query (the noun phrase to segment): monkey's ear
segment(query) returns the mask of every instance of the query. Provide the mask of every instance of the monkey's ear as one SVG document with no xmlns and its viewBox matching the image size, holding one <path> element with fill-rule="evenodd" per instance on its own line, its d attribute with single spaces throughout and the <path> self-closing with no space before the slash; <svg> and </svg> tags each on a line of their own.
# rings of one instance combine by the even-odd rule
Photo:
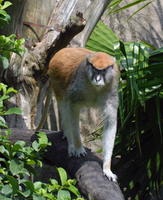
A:
<svg viewBox="0 0 163 200">
<path fill-rule="evenodd" d="M 90 56 L 89 54 L 86 58 L 86 64 L 90 66 L 94 66 L 93 65 L 89 60 Z"/>
<path fill-rule="evenodd" d="M 87 63 L 90 64 L 89 59 L 91 56 L 89 54 L 86 58 Z"/>
</svg>

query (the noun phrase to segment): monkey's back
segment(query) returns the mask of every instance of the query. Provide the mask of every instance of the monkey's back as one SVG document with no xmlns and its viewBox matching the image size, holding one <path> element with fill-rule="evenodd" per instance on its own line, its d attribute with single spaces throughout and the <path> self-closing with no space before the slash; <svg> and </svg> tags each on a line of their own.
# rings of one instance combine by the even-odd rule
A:
<svg viewBox="0 0 163 200">
<path fill-rule="evenodd" d="M 78 68 L 80 64 L 87 56 L 88 55 L 93 53 L 95 52 L 82 48 L 65 48 L 61 50 L 54 55 L 49 64 L 49 68 L 48 72 L 53 89 L 58 100 L 61 99 L 63 94 L 65 94 L 66 91 L 69 85 L 73 80 L 75 78 Z"/>
</svg>

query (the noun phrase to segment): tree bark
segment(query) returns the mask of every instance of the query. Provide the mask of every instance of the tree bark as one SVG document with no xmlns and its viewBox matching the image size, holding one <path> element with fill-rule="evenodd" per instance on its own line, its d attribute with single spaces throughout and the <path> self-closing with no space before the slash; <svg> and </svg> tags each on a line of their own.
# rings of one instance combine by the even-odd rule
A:
<svg viewBox="0 0 163 200">
<path fill-rule="evenodd" d="M 42 103 L 42 91 L 46 93 L 47 82 L 48 78 L 46 75 L 46 72 L 48 68 L 48 64 L 51 58 L 56 52 L 62 48 L 66 47 L 73 37 L 77 34 L 83 29 L 85 25 L 85 21 L 83 17 L 82 13 L 78 12 L 76 16 L 67 24 L 63 27 L 60 28 L 60 32 L 54 30 L 49 32 L 48 29 L 45 36 L 42 41 L 35 46 L 33 50 L 26 48 L 26 52 L 22 58 L 14 54 L 12 54 L 9 68 L 3 73 L 3 77 L 4 81 L 3 82 L 10 86 L 12 86 L 19 91 L 18 94 L 10 98 L 8 108 L 14 106 L 18 105 L 22 110 L 22 118 L 16 115 L 14 119 L 13 116 L 9 116 L 7 121 L 8 121 L 10 127 L 14 127 L 17 126 L 26 129 L 30 128 L 34 128 L 34 120 L 36 115 L 37 105 L 38 103 Z M 38 110 L 38 115 L 41 116 L 42 110 Z M 40 117 L 37 122 L 38 123 Z"/>
<path fill-rule="evenodd" d="M 44 153 L 43 160 L 46 164 L 50 164 L 59 167 L 63 167 L 68 173 L 71 177 L 77 179 L 77 185 L 82 195 L 86 198 L 92 200 L 122 200 L 124 199 L 118 184 L 108 180 L 107 177 L 103 176 L 102 169 L 102 159 L 100 155 L 91 151 L 91 150 L 86 148 L 87 154 L 85 157 L 75 158 L 69 158 L 67 149 L 68 149 L 67 141 L 62 139 L 62 132 L 54 132 L 45 130 L 41 130 L 48 136 L 48 141 L 53 144 L 47 148 L 47 152 Z M 12 128 L 11 131 L 12 133 L 8 139 L 14 143 L 19 140 L 26 141 L 26 145 L 31 145 L 33 141 L 37 140 L 37 133 L 33 130 L 25 130 L 18 128 Z"/>
<path fill-rule="evenodd" d="M 19 131 L 14 135 L 14 129 L 12 129 L 13 140 L 17 140 L 22 139 L 31 145 L 31 140 L 35 140 L 34 131 L 28 131 L 28 129 L 34 129 L 37 124 L 39 123 L 44 105 L 43 104 L 44 98 L 45 98 L 48 85 L 48 78 L 46 74 L 48 68 L 48 64 L 51 58 L 56 52 L 65 47 L 71 42 L 70 46 L 84 47 L 87 40 L 92 31 L 106 7 L 110 2 L 112 0 L 106 0 L 100 1 L 96 0 L 92 1 L 90 5 L 84 14 L 86 17 L 87 25 L 82 17 L 82 15 L 79 11 L 76 18 L 72 18 L 70 22 L 65 25 L 69 18 L 78 0 L 60 0 L 55 2 L 55 7 L 51 15 L 48 25 L 57 29 L 52 30 L 47 28 L 44 35 L 41 37 L 41 42 L 34 44 L 30 41 L 26 40 L 25 47 L 26 51 L 21 58 L 13 53 L 11 57 L 9 68 L 3 72 L 2 80 L 9 86 L 18 90 L 17 95 L 13 94 L 6 104 L 7 109 L 17 106 L 21 108 L 22 112 L 22 115 L 9 115 L 6 120 L 9 127 L 19 127 Z M 96 199 L 100 200 L 107 199 L 123 199 L 120 189 L 115 183 L 111 182 L 105 177 L 103 177 L 101 168 L 102 160 L 97 158 L 94 154 L 87 150 L 88 154 L 86 157 L 78 159 L 77 158 L 67 159 L 67 143 L 61 140 L 60 136 L 57 136 L 52 140 L 50 133 L 48 136 L 51 141 L 54 140 L 53 142 L 53 146 L 48 148 L 48 154 L 44 154 L 48 159 L 48 164 L 50 160 L 54 162 L 56 166 L 61 166 L 73 177 L 77 179 L 81 192 L 91 199 Z M 53 110 L 52 117 L 49 118 L 52 120 L 51 126 L 59 127 L 59 122 L 55 119 L 54 115 L 56 115 Z M 81 34 L 77 34 L 85 27 Z M 58 141 L 56 137 L 60 138 Z M 77 36 L 73 38 L 76 34 Z M 21 128 L 25 130 L 20 130 Z"/>
<path fill-rule="evenodd" d="M 77 34 L 83 29 L 86 21 L 80 22 L 82 26 L 77 25 L 76 27 L 71 27 L 72 34 L 69 31 L 68 25 L 65 32 L 64 27 L 65 22 L 67 23 L 75 6 L 79 0 L 49 0 L 51 6 L 54 6 L 53 12 L 51 8 L 46 19 L 49 20 L 48 26 L 58 28 L 52 31 L 48 28 L 46 29 L 44 34 L 42 34 L 42 29 L 40 36 L 38 27 L 34 27 L 39 35 L 41 42 L 33 44 L 34 39 L 31 35 L 31 41 L 27 39 L 25 46 L 26 52 L 21 58 L 13 53 L 11 57 L 9 68 L 2 73 L 2 80 L 9 86 L 11 86 L 18 90 L 17 94 L 11 96 L 6 105 L 7 109 L 17 106 L 21 108 L 22 112 L 22 116 L 7 116 L 6 120 L 9 127 L 19 127 L 25 129 L 32 129 L 39 123 L 44 105 L 43 106 L 43 101 L 46 95 L 48 84 L 48 77 L 45 75 L 48 68 L 48 63 L 50 59 L 57 51 L 66 46 L 71 42 L 71 46 L 85 47 L 84 46 L 93 29 L 103 13 L 103 12 L 111 0 L 106 0 L 100 1 L 96 0 L 91 2 L 88 7 L 84 12 L 87 23 L 84 30 L 81 34 Z M 46 22 L 41 22 L 45 15 L 43 11 L 41 11 L 41 6 L 44 6 L 45 2 L 41 0 L 39 2 L 35 0 L 31 1 L 27 0 L 26 6 L 24 10 L 24 16 L 26 16 L 26 20 L 43 25 Z M 19 21 L 19 27 L 22 27 L 22 18 L 18 20 L 23 12 L 23 7 L 26 1 L 19 1 L 21 8 L 19 11 L 19 17 L 15 17 L 17 19 L 12 21 L 11 27 L 16 27 L 15 23 Z M 57 108 L 52 110 L 53 120 L 57 123 L 51 123 L 51 128 L 59 128 L 60 122 L 55 118 Z M 8 25 L 8 33 L 16 33 L 17 29 L 11 29 Z M 13 19 L 15 13 L 11 12 L 11 19 Z M 24 26 L 23 31 L 29 33 Z M 29 12 L 30 5 L 32 8 L 31 12 Z M 13 5 L 16 6 L 15 1 L 13 1 Z M 62 31 L 57 31 L 59 27 Z M 56 104 L 55 98 L 53 101 Z M 46 9 L 49 9 L 48 5 Z M 19 28 L 19 33 L 21 34 Z M 77 36 L 73 38 L 76 34 Z"/>
<path fill-rule="evenodd" d="M 84 29 L 81 33 L 76 36 L 75 35 L 74 41 L 75 39 L 80 47 L 85 47 L 87 41 L 92 32 L 95 27 L 97 23 L 100 19 L 102 15 L 111 1 L 109 0 L 105 0 L 101 1 L 97 0 L 94 0 L 90 5 L 86 11 L 85 13 L 84 11 L 84 16 L 87 20 L 87 23 Z"/>
</svg>

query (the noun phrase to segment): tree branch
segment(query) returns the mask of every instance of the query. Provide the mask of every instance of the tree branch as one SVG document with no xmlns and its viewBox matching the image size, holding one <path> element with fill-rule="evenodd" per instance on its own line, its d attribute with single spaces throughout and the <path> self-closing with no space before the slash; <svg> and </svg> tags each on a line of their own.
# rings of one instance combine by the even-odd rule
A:
<svg viewBox="0 0 163 200">
<path fill-rule="evenodd" d="M 92 153 L 90 149 L 86 149 L 87 153 L 86 157 L 76 158 L 69 158 L 67 148 L 68 150 L 67 141 L 62 139 L 62 132 L 55 132 L 44 130 L 42 130 L 47 136 L 52 145 L 47 148 L 47 152 L 44 153 L 44 159 L 43 161 L 47 164 L 54 165 L 58 167 L 63 167 L 71 177 L 77 180 L 78 187 L 81 193 L 87 198 L 94 200 L 123 200 L 123 196 L 117 183 L 108 180 L 107 177 L 104 177 L 102 171 L 102 158 L 97 154 L 93 152 Z M 12 133 L 8 139 L 14 143 L 19 140 L 25 141 L 27 145 L 31 145 L 33 141 L 37 140 L 37 136 L 35 131 L 31 130 L 25 130 L 18 128 L 12 128 L 11 131 Z"/>
<path fill-rule="evenodd" d="M 74 39 L 76 40 L 80 47 L 85 47 L 85 45 L 88 39 L 96 25 L 100 19 L 105 10 L 109 4 L 110 4 L 111 0 L 105 0 L 101 1 L 97 0 L 94 0 L 90 5 L 86 11 L 83 14 L 87 21 L 87 23 L 84 29 L 80 34 L 76 35 Z"/>
<path fill-rule="evenodd" d="M 46 36 L 41 42 L 40 44 L 41 46 L 37 45 L 39 46 L 35 48 L 35 53 L 40 54 L 40 63 L 42 63 L 45 65 L 43 66 L 48 66 L 50 60 L 55 54 L 55 53 L 61 49 L 66 47 L 72 39 L 72 38 L 83 30 L 86 24 L 86 20 L 83 18 L 83 14 L 81 12 L 77 12 L 75 17 L 70 19 L 68 23 L 64 26 L 62 27 L 60 32 L 56 38 L 52 41 L 50 45 L 45 45 L 44 40 L 46 41 L 47 38 L 49 38 L 49 34 L 51 34 L 51 31 L 47 31 Z M 54 32 L 53 30 L 52 32 Z"/>
<path fill-rule="evenodd" d="M 55 53 L 61 49 L 66 47 L 72 39 L 72 38 L 83 30 L 86 24 L 86 20 L 83 17 L 83 13 L 77 11 L 76 16 L 74 18 L 70 18 L 70 20 L 68 24 L 64 27 L 62 29 L 60 33 L 57 38 L 53 42 L 47 50 L 46 48 L 47 59 L 47 63 L 55 54 Z"/>
</svg>

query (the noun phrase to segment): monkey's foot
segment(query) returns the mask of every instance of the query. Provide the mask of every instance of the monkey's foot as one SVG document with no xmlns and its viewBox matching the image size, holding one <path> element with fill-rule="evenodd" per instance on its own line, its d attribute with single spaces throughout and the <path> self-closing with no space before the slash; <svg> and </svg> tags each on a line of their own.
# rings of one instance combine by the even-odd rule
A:
<svg viewBox="0 0 163 200">
<path fill-rule="evenodd" d="M 85 156 L 87 153 L 84 147 L 82 146 L 78 148 L 76 148 L 76 156 L 75 154 L 76 157 Z"/>
<path fill-rule="evenodd" d="M 76 157 L 85 156 L 87 154 L 84 147 L 82 146 L 78 148 L 77 147 L 76 149 L 74 145 L 69 145 L 68 150 L 68 156 L 71 157 L 75 156 Z"/>
<path fill-rule="evenodd" d="M 111 170 L 105 169 L 103 169 L 103 175 L 106 176 L 107 176 L 107 177 L 110 181 L 117 182 L 117 178 L 116 174 L 113 174 Z"/>
<path fill-rule="evenodd" d="M 69 145 L 68 148 L 68 157 L 72 157 L 76 155 L 76 150 L 74 145 Z"/>
</svg>

